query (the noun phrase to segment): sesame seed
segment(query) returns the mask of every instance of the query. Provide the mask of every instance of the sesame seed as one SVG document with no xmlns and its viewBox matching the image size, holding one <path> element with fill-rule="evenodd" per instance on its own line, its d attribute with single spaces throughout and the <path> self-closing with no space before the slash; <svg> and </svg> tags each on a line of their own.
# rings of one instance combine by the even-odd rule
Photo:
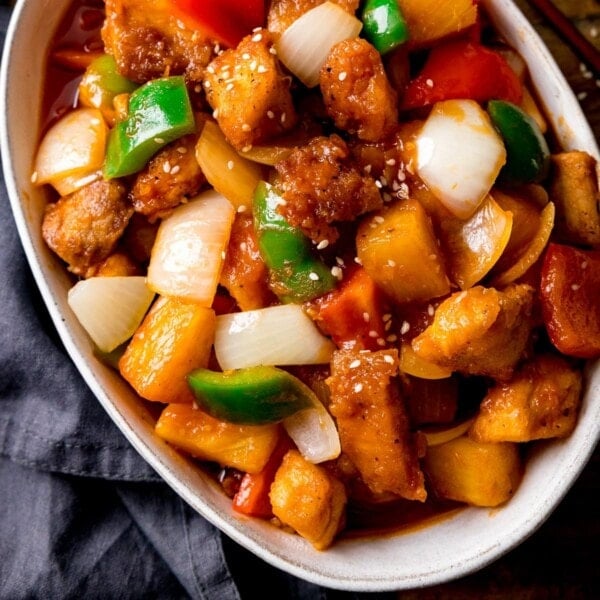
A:
<svg viewBox="0 0 600 600">
<path fill-rule="evenodd" d="M 361 361 L 358 359 L 356 359 L 350 363 L 349 366 L 350 369 L 354 369 L 358 368 L 361 364 Z"/>
<path fill-rule="evenodd" d="M 375 186 L 379 189 L 381 189 L 383 186 L 380 180 L 375 180 Z"/>
<path fill-rule="evenodd" d="M 214 110 L 212 114 L 213 118 L 216 119 L 218 118 L 219 112 L 218 108 Z"/>
<path fill-rule="evenodd" d="M 286 114 L 284 111 L 281 115 L 280 120 L 282 124 L 285 123 L 286 119 Z"/>
<path fill-rule="evenodd" d="M 581 269 L 585 270 L 588 266 L 588 262 L 587 261 L 583 261 L 581 265 Z"/>
<path fill-rule="evenodd" d="M 181 146 L 176 149 L 176 151 L 180 154 L 186 154 L 188 150 L 187 149 L 185 146 Z"/>
<path fill-rule="evenodd" d="M 277 51 L 275 47 L 271 47 L 270 49 L 269 47 L 269 53 L 273 55 L 277 55 Z"/>
<path fill-rule="evenodd" d="M 34 171 L 31 176 L 31 183 L 36 183 L 38 179 L 38 172 L 36 171 Z"/>
<path fill-rule="evenodd" d="M 204 87 L 208 89 L 209 88 L 211 87 L 211 82 L 210 80 L 206 80 L 205 82 L 204 80 Z"/>
<path fill-rule="evenodd" d="M 401 335 L 405 335 L 410 329 L 410 324 L 406 321 L 404 321 L 401 326 L 401 327 L 400 331 Z"/>
<path fill-rule="evenodd" d="M 242 54 L 242 59 L 247 60 L 249 60 L 251 57 L 252 56 L 248 53 L 246 52 Z"/>
<path fill-rule="evenodd" d="M 378 215 L 376 216 L 375 216 L 373 220 L 377 223 L 380 224 L 384 223 L 384 219 L 382 216 Z"/>
<path fill-rule="evenodd" d="M 393 158 L 389 158 L 391 159 L 386 160 L 386 165 L 390 166 L 394 166 L 396 164 L 396 160 Z"/>
<path fill-rule="evenodd" d="M 395 335 L 391 335 L 386 338 L 388 342 L 393 343 L 397 341 L 398 337 Z"/>
<path fill-rule="evenodd" d="M 251 71 L 255 71 L 257 67 L 257 63 L 258 64 L 256 60 L 253 60 L 250 64 L 250 69 Z"/>
<path fill-rule="evenodd" d="M 581 286 L 578 284 L 573 284 L 572 283 L 571 288 L 573 291 L 577 291 L 579 290 Z"/>
<path fill-rule="evenodd" d="M 434 84 L 432 79 L 428 78 L 425 83 L 427 87 L 432 88 Z"/>
<path fill-rule="evenodd" d="M 434 308 L 432 304 L 429 304 L 427 310 L 429 316 L 433 316 L 435 313 L 435 312 Z"/>
<path fill-rule="evenodd" d="M 363 384 L 361 383 L 357 383 L 354 387 L 354 391 L 355 393 L 359 393 L 362 392 L 363 388 Z"/>
<path fill-rule="evenodd" d="M 395 261 L 390 259 L 390 260 L 387 261 L 387 265 L 392 268 L 396 266 L 396 262 Z"/>
<path fill-rule="evenodd" d="M 241 251 L 246 252 L 247 250 L 247 243 L 245 242 L 241 242 L 239 246 Z"/>
<path fill-rule="evenodd" d="M 379 336 L 378 332 L 374 330 L 370 330 L 368 333 L 369 337 L 374 338 L 378 338 Z"/>
<path fill-rule="evenodd" d="M 243 123 L 241 127 L 242 131 L 247 132 L 251 131 L 251 126 L 247 123 Z"/>
<path fill-rule="evenodd" d="M 263 74 L 267 72 L 269 70 L 264 65 L 260 65 L 257 70 L 258 73 Z"/>
<path fill-rule="evenodd" d="M 229 83 L 228 83 L 225 89 L 227 90 L 225 91 L 230 91 L 234 88 L 234 84 L 231 82 Z"/>
<path fill-rule="evenodd" d="M 363 167 L 364 172 L 368 174 L 370 173 L 372 169 L 372 165 L 369 164 Z"/>
<path fill-rule="evenodd" d="M 213 65 L 209 65 L 206 70 L 210 74 L 214 74 L 215 72 L 214 66 Z"/>
<path fill-rule="evenodd" d="M 157 137 L 155 137 L 153 141 L 157 144 L 164 144 L 165 142 L 165 140 L 161 138 Z"/>
<path fill-rule="evenodd" d="M 394 360 L 392 356 L 388 354 L 385 354 L 384 357 L 384 361 L 389 364 L 394 364 Z"/>
<path fill-rule="evenodd" d="M 328 247 L 329 243 L 329 240 L 325 239 L 323 240 L 322 240 L 317 244 L 317 248 L 318 250 L 322 250 Z"/>
<path fill-rule="evenodd" d="M 378 338 L 376 342 L 378 345 L 382 347 L 386 345 L 386 343 L 385 339 L 382 338 Z"/>
<path fill-rule="evenodd" d="M 331 268 L 331 273 L 336 279 L 341 280 L 342 280 L 343 276 L 343 272 L 341 268 L 337 266 L 335 266 Z"/>
<path fill-rule="evenodd" d="M 382 316 L 382 318 L 383 322 L 387 322 L 391 320 L 392 318 L 392 314 L 388 313 L 387 313 Z"/>
<path fill-rule="evenodd" d="M 274 119 L 275 115 L 273 111 L 269 110 L 268 109 L 267 114 L 268 118 L 270 119 Z"/>
<path fill-rule="evenodd" d="M 370 320 L 370 314 L 367 312 L 363 312 L 363 320 L 368 323 Z"/>
<path fill-rule="evenodd" d="M 340 257 L 337 257 L 335 258 L 336 262 L 340 267 L 345 265 L 345 264 L 344 260 Z"/>
<path fill-rule="evenodd" d="M 347 72 L 343 71 L 339 73 L 338 77 L 339 81 L 344 81 L 347 77 Z"/>
<path fill-rule="evenodd" d="M 357 256 L 354 258 L 354 262 L 359 265 L 362 265 L 362 263 L 361 259 Z"/>
<path fill-rule="evenodd" d="M 233 160 L 229 160 L 227 164 L 227 166 L 228 170 L 233 170 L 235 164 Z"/>
<path fill-rule="evenodd" d="M 172 167 L 170 173 L 172 175 L 174 175 L 180 172 L 180 170 L 181 170 L 179 165 L 176 165 Z"/>
<path fill-rule="evenodd" d="M 248 208 L 244 205 L 241 205 L 237 208 L 237 212 L 240 213 L 244 213 L 247 209 Z"/>
<path fill-rule="evenodd" d="M 254 42 L 260 42 L 262 39 L 262 34 L 260 33 L 258 33 L 252 37 L 251 40 Z"/>
<path fill-rule="evenodd" d="M 581 101 L 585 100 L 587 98 L 588 94 L 588 93 L 584 91 L 577 94 L 577 99 Z"/>
<path fill-rule="evenodd" d="M 320 279 L 318 274 L 316 272 L 312 272 L 310 273 L 309 274 L 309 279 L 311 279 L 313 281 L 317 281 Z"/>
<path fill-rule="evenodd" d="M 252 148 L 252 144 L 248 144 L 250 145 L 247 145 L 242 148 L 242 152 L 244 153 L 249 152 Z"/>
<path fill-rule="evenodd" d="M 226 252 L 223 250 L 221 253 L 221 257 L 224 261 L 226 257 Z"/>
</svg>

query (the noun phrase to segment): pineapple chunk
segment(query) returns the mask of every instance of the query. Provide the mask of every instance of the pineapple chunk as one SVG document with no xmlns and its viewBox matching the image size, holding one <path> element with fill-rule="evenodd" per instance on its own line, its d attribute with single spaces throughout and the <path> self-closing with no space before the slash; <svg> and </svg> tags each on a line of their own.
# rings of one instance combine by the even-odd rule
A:
<svg viewBox="0 0 600 600">
<path fill-rule="evenodd" d="M 476 23 L 478 15 L 477 3 L 472 0 L 397 0 L 408 25 L 411 43 L 415 45 L 428 45 L 437 40 L 448 35 L 454 34 Z"/>
<path fill-rule="evenodd" d="M 359 228 L 356 240 L 358 256 L 366 271 L 377 284 L 398 303 L 406 303 L 416 301 L 426 301 L 450 293 L 450 286 L 433 228 L 424 208 L 418 201 L 410 199 L 395 204 L 385 211 L 374 217 L 365 219 Z"/>
<path fill-rule="evenodd" d="M 522 478 L 522 469 L 517 443 L 486 443 L 476 442 L 464 435 L 442 444 L 428 447 L 427 454 L 424 461 L 424 466 L 433 490 L 439 497 L 466 503 L 474 506 L 495 507 L 509 500 L 515 492 Z"/>
<path fill-rule="evenodd" d="M 260 425 L 247 425 L 233 424 L 214 418 L 193 405 L 171 404 L 164 409 L 157 422 L 155 428 L 157 435 L 174 446 L 202 460 L 213 461 L 225 466 L 249 473 L 258 473 L 264 468 L 279 439 L 280 429 L 278 424 Z"/>
<path fill-rule="evenodd" d="M 167 403 L 192 403 L 194 398 L 187 384 L 186 376 L 194 368 L 207 367 L 214 338 L 215 324 L 215 310 L 190 303 L 185 303 L 176 299 L 161 297 L 154 304 L 129 344 L 119 362 L 120 373 L 143 399 Z"/>
</svg>

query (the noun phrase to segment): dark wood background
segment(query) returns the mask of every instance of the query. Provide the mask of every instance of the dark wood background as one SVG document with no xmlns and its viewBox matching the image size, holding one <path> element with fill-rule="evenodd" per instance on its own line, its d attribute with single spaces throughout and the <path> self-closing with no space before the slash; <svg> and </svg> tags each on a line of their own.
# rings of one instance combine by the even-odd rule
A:
<svg viewBox="0 0 600 600">
<path fill-rule="evenodd" d="M 474 574 L 453 582 L 431 588 L 398 593 L 398 600 L 539 600 L 600 599 L 600 488 L 600 449 L 599 447 L 574 486 L 552 515 L 536 533 L 517 548 L 493 564 Z M 543 16 L 525 0 L 515 0 L 549 47 L 576 94 L 598 140 L 600 136 L 600 73 L 590 73 L 581 60 L 563 41 L 551 27 Z M 600 51 L 600 0 L 554 0 L 554 4 L 564 12 L 592 44 Z"/>
</svg>

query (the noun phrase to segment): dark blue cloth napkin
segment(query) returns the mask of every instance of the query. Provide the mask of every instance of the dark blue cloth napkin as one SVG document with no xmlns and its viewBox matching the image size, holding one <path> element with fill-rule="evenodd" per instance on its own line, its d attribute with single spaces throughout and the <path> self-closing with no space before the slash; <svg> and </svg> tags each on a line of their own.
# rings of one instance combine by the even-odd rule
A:
<svg viewBox="0 0 600 600">
<path fill-rule="evenodd" d="M 50 321 L 22 251 L 2 179 L 0 183 L 0 600 L 17 600 L 27 598 L 177 599 L 232 600 L 260 597 L 300 599 L 356 598 L 367 594 L 353 594 L 324 589 L 276 570 L 230 541 L 182 501 L 141 458 L 107 416 L 70 361 Z M 0 22 L 3 41 L 9 14 L 8 6 L 0 6 Z"/>
</svg>

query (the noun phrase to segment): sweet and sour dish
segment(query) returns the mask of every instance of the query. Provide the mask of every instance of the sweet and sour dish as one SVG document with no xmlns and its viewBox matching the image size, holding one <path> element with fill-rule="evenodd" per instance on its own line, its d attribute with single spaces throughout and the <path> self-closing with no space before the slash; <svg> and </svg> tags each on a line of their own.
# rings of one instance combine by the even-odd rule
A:
<svg viewBox="0 0 600 600">
<path fill-rule="evenodd" d="M 386 530 L 463 506 L 503 506 L 518 490 L 531 444 L 570 435 L 577 423 L 587 361 L 600 356 L 600 223 L 596 160 L 587 153 L 558 148 L 522 58 L 497 35 L 476 0 L 221 0 L 215 3 L 180 0 L 77 0 L 65 17 L 48 56 L 48 93 L 32 181 L 48 188 L 48 203 L 41 226 L 44 240 L 74 277 L 68 302 L 97 349 L 99 359 L 112 363 L 143 401 L 157 408 L 156 434 L 203 466 L 232 500 L 232 510 L 296 532 L 321 551 L 347 533 Z"/>
</svg>

